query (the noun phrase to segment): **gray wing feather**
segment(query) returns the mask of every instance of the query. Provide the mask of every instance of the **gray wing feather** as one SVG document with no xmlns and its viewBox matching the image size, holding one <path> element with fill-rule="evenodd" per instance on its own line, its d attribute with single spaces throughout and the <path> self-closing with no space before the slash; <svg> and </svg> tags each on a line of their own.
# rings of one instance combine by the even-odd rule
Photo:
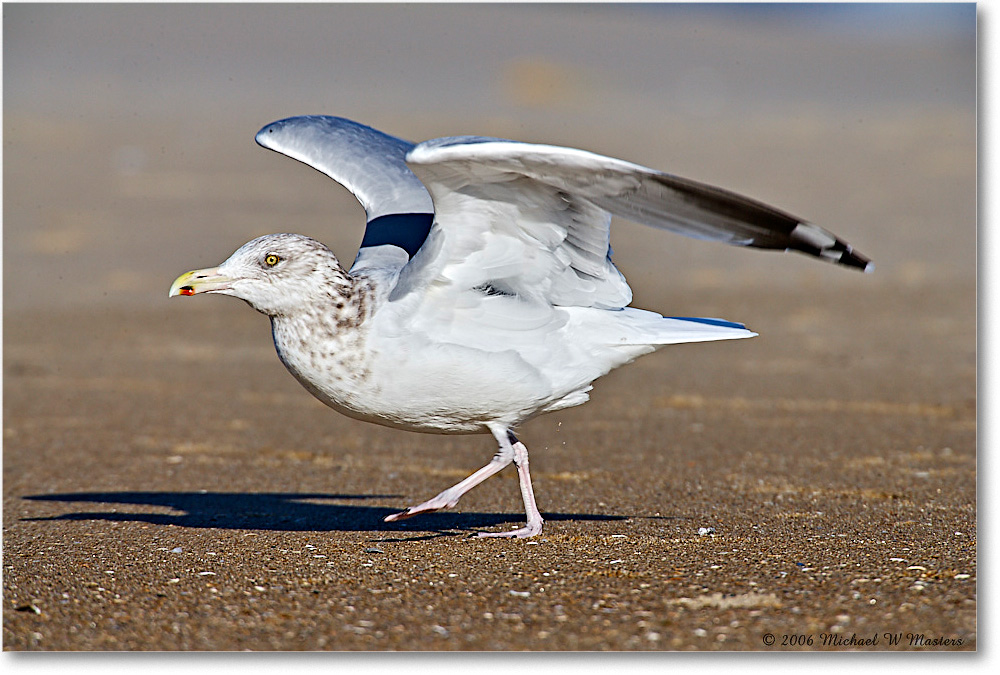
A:
<svg viewBox="0 0 1000 675">
<path fill-rule="evenodd" d="M 413 148 L 414 144 L 344 118 L 329 116 L 298 116 L 274 122 L 261 129 L 255 137 L 257 144 L 302 162 L 329 176 L 352 192 L 364 207 L 369 222 L 386 215 L 405 214 L 432 214 L 434 210 L 430 196 L 420 181 L 405 164 L 405 155 Z"/>
</svg>

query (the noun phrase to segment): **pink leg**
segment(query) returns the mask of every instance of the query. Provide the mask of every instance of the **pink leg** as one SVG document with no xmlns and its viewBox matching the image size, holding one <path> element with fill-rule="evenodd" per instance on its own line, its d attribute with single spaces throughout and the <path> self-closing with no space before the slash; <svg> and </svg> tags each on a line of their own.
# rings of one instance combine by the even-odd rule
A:
<svg viewBox="0 0 1000 675">
<path fill-rule="evenodd" d="M 429 500 L 398 513 L 392 514 L 384 518 L 385 523 L 401 520 L 418 514 L 431 512 L 455 506 L 462 495 L 495 474 L 499 472 L 515 460 L 515 451 L 508 442 L 505 446 L 502 442 L 500 449 L 494 456 L 491 462 L 455 485 L 445 490 Z"/>
<path fill-rule="evenodd" d="M 530 478 L 528 456 L 526 446 L 515 438 L 509 431 L 505 430 L 502 435 L 494 432 L 501 444 L 501 451 L 506 447 L 512 448 L 513 460 L 518 472 L 520 489 L 526 512 L 527 526 L 510 531 L 495 533 L 479 533 L 478 537 L 511 537 L 524 538 L 536 536 L 541 533 L 544 521 L 537 507 Z"/>
</svg>

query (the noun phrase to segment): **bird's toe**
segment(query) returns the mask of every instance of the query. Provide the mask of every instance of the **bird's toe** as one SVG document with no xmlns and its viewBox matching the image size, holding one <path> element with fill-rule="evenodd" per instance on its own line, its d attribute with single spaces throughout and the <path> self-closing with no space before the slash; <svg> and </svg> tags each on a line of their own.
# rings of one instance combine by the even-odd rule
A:
<svg viewBox="0 0 1000 675">
<path fill-rule="evenodd" d="M 481 538 L 528 538 L 536 536 L 541 533 L 542 529 L 541 524 L 536 525 L 531 524 L 514 530 L 503 532 L 480 532 L 477 536 Z"/>
<path fill-rule="evenodd" d="M 406 519 L 410 517 L 414 514 L 411 508 L 408 508 L 403 511 L 388 515 L 382 520 L 385 522 L 393 522 Z"/>
</svg>

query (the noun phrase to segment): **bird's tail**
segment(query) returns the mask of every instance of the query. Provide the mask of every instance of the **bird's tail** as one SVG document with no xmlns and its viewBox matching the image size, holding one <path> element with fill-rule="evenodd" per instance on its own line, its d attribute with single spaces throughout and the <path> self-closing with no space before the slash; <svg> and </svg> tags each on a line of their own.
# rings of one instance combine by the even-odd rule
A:
<svg viewBox="0 0 1000 675">
<path fill-rule="evenodd" d="M 660 329 L 668 340 L 660 344 L 666 344 L 751 338 L 758 334 L 747 329 L 744 324 L 713 318 L 681 317 L 665 317 L 661 320 L 667 324 Z"/>
<path fill-rule="evenodd" d="M 663 317 L 655 313 L 634 308 L 627 308 L 623 310 L 626 314 L 619 326 L 626 329 L 627 337 L 621 339 L 620 345 L 644 345 L 658 346 L 683 343 L 751 338 L 758 334 L 748 330 L 744 324 L 713 318 L 679 317 Z"/>
</svg>

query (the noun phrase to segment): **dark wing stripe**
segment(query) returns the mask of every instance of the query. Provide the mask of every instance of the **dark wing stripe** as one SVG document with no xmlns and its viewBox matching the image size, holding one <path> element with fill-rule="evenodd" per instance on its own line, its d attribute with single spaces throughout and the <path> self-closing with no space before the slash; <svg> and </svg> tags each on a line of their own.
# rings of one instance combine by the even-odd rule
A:
<svg viewBox="0 0 1000 675">
<path fill-rule="evenodd" d="M 695 317 L 664 317 L 671 319 L 716 326 L 740 329 L 746 329 L 745 324 L 720 319 Z"/>
<path fill-rule="evenodd" d="M 368 222 L 360 248 L 372 247 L 389 244 L 405 249 L 411 259 L 426 239 L 434 220 L 434 214 L 416 213 L 418 214 L 392 214 L 378 217 Z"/>
</svg>

